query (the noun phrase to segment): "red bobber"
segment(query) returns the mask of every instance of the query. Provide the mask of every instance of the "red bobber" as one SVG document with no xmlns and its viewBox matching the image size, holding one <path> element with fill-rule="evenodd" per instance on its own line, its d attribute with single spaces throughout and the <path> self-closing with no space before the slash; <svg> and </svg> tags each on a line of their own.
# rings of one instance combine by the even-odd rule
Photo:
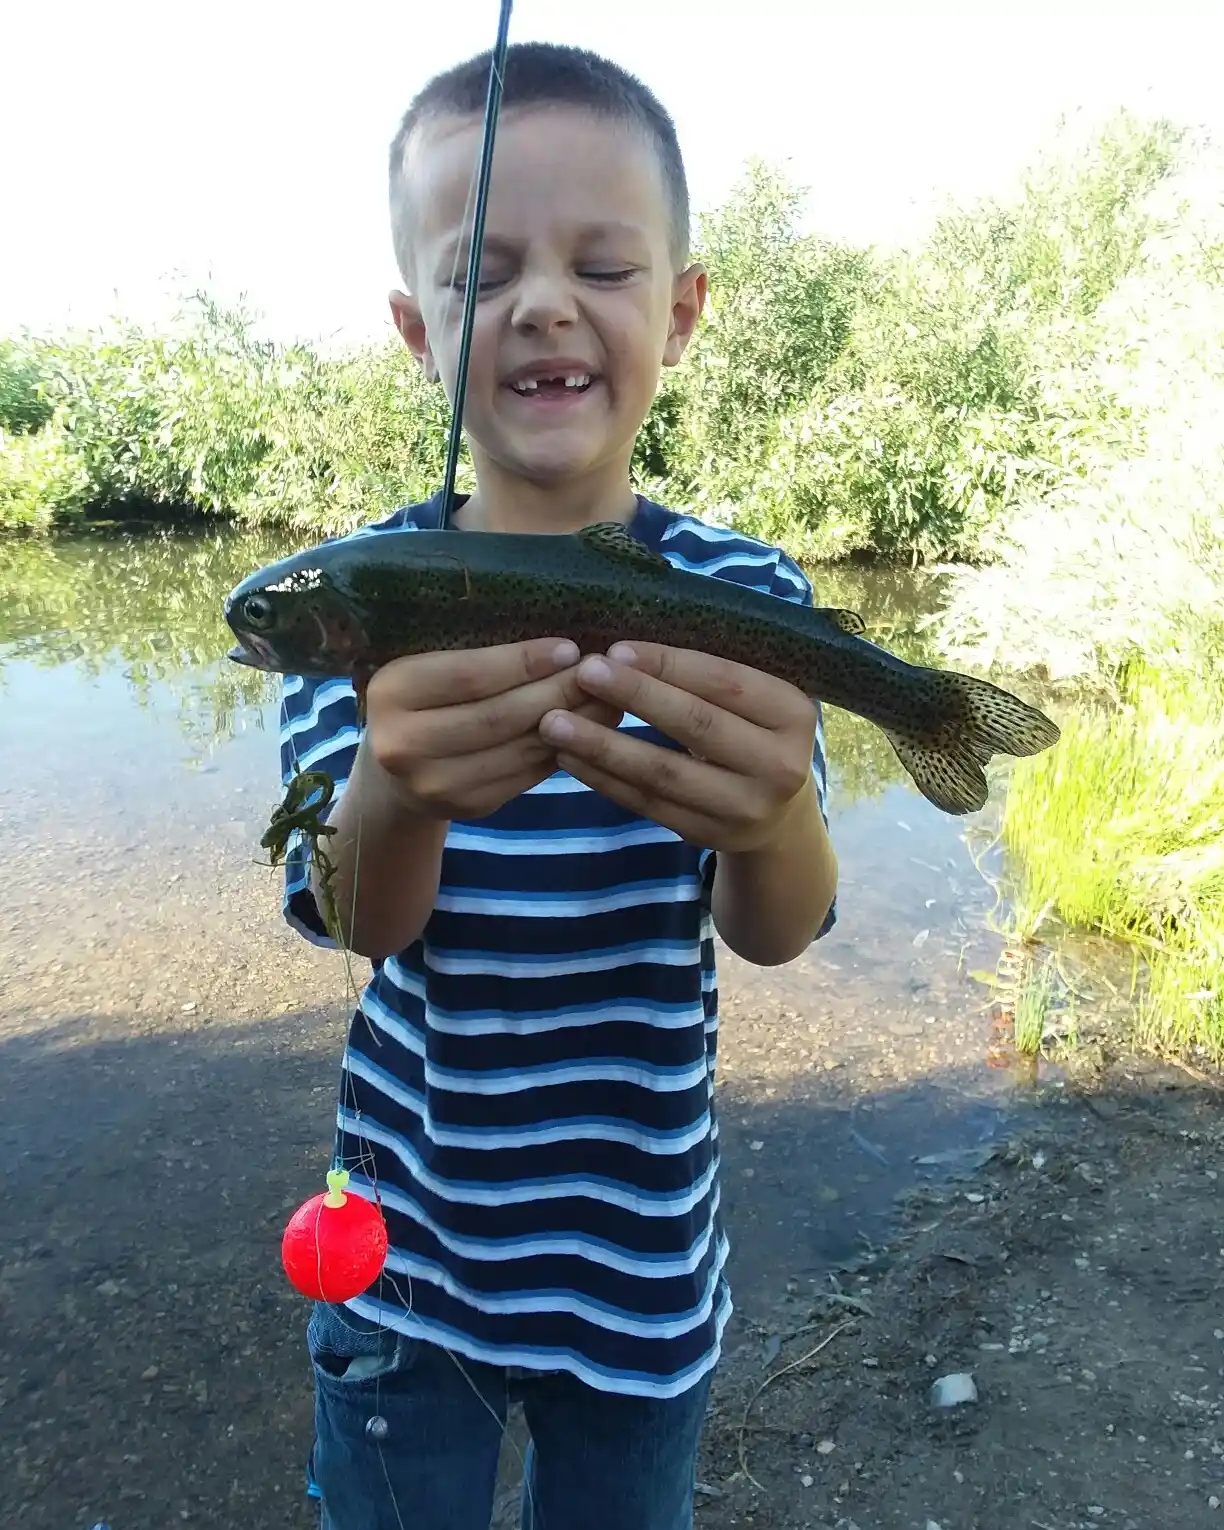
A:
<svg viewBox="0 0 1224 1530">
<path fill-rule="evenodd" d="M 383 1270 L 389 1239 L 380 1209 L 359 1195 L 345 1193 L 350 1174 L 344 1169 L 333 1169 L 326 1174 L 328 1189 L 305 1202 L 290 1219 L 282 1239 L 282 1261 L 289 1280 L 298 1292 L 316 1301 L 343 1302 L 365 1291 Z"/>
</svg>

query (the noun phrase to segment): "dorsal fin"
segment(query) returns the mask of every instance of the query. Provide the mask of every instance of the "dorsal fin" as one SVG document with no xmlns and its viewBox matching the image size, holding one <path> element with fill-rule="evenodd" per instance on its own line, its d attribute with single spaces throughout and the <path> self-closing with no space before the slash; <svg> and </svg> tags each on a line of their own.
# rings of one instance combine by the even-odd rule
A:
<svg viewBox="0 0 1224 1530">
<path fill-rule="evenodd" d="M 859 614 L 851 610 L 839 608 L 815 608 L 815 614 L 822 617 L 843 632 L 853 635 L 861 635 L 866 629 L 866 624 Z"/>
<path fill-rule="evenodd" d="M 575 533 L 579 540 L 587 550 L 625 563 L 641 571 L 658 574 L 674 572 L 672 566 L 667 559 L 633 536 L 621 522 L 599 522 Z"/>
</svg>

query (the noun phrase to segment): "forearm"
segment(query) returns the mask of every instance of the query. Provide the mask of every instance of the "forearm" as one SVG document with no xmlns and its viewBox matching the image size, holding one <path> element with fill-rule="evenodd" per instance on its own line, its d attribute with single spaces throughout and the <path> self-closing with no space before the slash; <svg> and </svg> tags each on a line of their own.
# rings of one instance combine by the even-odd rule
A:
<svg viewBox="0 0 1224 1530">
<path fill-rule="evenodd" d="M 739 853 L 719 853 L 712 896 L 712 915 L 719 935 L 736 954 L 757 966 L 780 965 L 795 959 L 817 935 L 835 896 L 838 876 L 837 860 L 820 811 L 814 780 L 809 780 L 772 843 L 762 849 Z"/>
<path fill-rule="evenodd" d="M 400 952 L 420 935 L 431 913 L 437 893 L 447 822 L 418 816 L 406 809 L 384 772 L 368 752 L 364 740 L 358 750 L 350 778 L 330 820 L 338 832 L 319 842 L 334 869 L 327 888 L 322 887 L 322 868 L 313 860 L 310 885 L 320 908 L 328 918 L 326 903 L 329 898 L 345 946 L 374 961 Z"/>
</svg>

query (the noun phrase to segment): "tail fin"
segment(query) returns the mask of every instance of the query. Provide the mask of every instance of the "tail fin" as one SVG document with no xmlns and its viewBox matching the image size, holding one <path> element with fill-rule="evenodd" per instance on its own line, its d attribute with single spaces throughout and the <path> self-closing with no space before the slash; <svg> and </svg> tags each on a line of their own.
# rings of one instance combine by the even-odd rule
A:
<svg viewBox="0 0 1224 1530">
<path fill-rule="evenodd" d="M 983 768 L 996 753 L 1024 756 L 1036 754 L 1052 746 L 1061 735 L 1058 726 L 1041 712 L 1008 692 L 975 677 L 947 671 L 932 671 L 938 722 L 929 733 L 885 731 L 896 754 L 925 797 L 942 810 L 957 815 L 980 810 L 987 801 L 988 787 Z"/>
</svg>

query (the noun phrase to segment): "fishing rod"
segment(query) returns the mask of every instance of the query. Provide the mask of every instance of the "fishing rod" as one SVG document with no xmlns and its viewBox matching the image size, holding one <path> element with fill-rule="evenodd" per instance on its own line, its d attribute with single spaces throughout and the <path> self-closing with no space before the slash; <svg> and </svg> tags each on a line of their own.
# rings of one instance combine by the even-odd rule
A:
<svg viewBox="0 0 1224 1530">
<path fill-rule="evenodd" d="M 475 306 L 478 294 L 478 282 L 497 122 L 499 117 L 513 0 L 501 0 L 498 29 L 492 53 L 487 91 L 478 179 L 474 207 L 472 237 L 469 251 L 454 395 L 442 495 L 442 524 L 447 525 L 454 509 L 455 484 L 460 446 Z"/>
</svg>

